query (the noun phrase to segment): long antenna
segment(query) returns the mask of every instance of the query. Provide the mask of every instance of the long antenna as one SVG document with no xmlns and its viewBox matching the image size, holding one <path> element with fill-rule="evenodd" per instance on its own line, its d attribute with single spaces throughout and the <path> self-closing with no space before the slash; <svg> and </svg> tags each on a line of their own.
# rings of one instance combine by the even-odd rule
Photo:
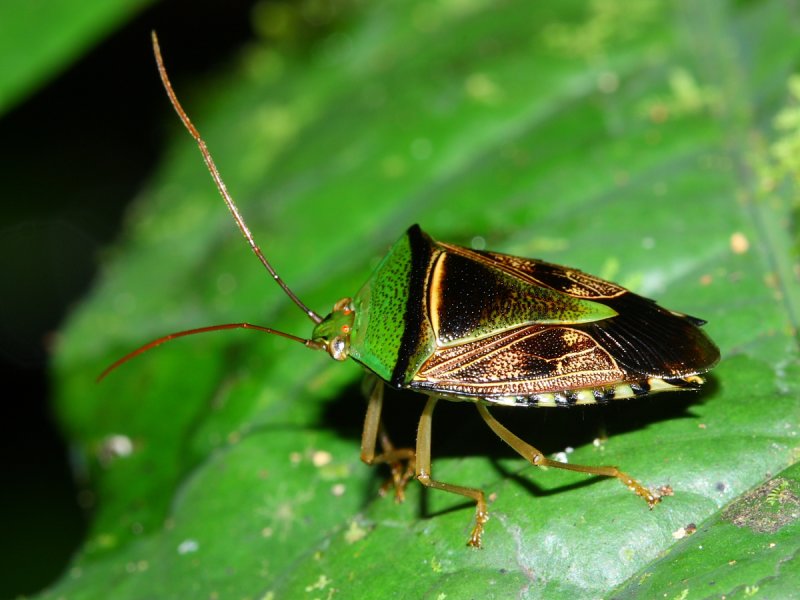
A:
<svg viewBox="0 0 800 600">
<path fill-rule="evenodd" d="M 279 276 L 256 243 L 228 190 L 205 143 L 180 103 L 173 89 L 165 68 L 157 36 L 154 30 L 151 35 L 154 54 L 161 79 L 170 101 L 185 127 L 197 143 L 206 165 L 221 195 L 232 215 L 237 225 L 253 251 L 275 281 L 291 299 L 313 322 L 318 324 L 323 320 L 321 316 L 306 306 L 295 294 Z"/>
<path fill-rule="evenodd" d="M 314 341 L 296 336 L 270 328 L 252 324 L 246 323 L 235 323 L 221 324 L 181 331 L 169 334 L 156 339 L 138 348 L 119 359 L 110 365 L 98 376 L 96 381 L 100 381 L 117 368 L 135 357 L 173 339 L 191 335 L 229 329 L 250 329 L 280 336 L 295 341 L 299 342 L 312 349 L 323 349 L 324 345 Z"/>
</svg>

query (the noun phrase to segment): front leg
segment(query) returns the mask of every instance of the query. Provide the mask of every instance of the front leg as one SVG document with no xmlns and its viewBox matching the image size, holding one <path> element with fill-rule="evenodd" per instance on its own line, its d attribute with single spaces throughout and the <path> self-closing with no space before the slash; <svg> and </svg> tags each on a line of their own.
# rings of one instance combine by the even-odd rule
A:
<svg viewBox="0 0 800 600">
<path fill-rule="evenodd" d="M 414 472 L 413 467 L 415 456 L 414 450 L 409 448 L 395 448 L 386 433 L 381 420 L 384 386 L 383 382 L 375 378 L 373 387 L 369 395 L 361 445 L 361 460 L 368 465 L 387 463 L 391 470 L 391 479 L 380 489 L 383 495 L 388 485 L 393 485 L 395 489 L 395 497 L 398 502 L 403 502 L 405 487 Z M 376 454 L 376 442 L 380 439 L 382 450 L 380 454 Z"/>
</svg>

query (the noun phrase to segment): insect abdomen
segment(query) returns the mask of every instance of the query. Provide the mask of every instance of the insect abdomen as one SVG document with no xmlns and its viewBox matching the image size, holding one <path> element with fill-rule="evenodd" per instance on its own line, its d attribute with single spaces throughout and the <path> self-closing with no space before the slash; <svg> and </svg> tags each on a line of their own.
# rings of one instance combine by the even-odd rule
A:
<svg viewBox="0 0 800 600">
<path fill-rule="evenodd" d="M 481 401 L 487 404 L 493 404 L 522 407 L 564 407 L 598 404 L 606 404 L 614 400 L 624 400 L 664 391 L 698 390 L 705 380 L 699 376 L 691 376 L 680 379 L 671 379 L 653 378 L 631 383 L 627 382 L 596 388 L 591 388 L 534 394 L 526 396 L 507 396 L 480 398 L 461 398 L 462 400 Z"/>
</svg>

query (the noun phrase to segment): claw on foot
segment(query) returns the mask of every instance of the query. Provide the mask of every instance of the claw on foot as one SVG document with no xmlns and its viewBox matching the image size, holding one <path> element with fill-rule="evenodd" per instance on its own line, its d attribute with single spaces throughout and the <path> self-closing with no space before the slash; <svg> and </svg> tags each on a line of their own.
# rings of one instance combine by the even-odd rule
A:
<svg viewBox="0 0 800 600">
<path fill-rule="evenodd" d="M 482 510 L 479 508 L 476 512 L 475 525 L 467 542 L 468 547 L 478 548 L 482 548 L 482 537 L 484 525 L 489 519 L 488 511 Z"/>
<path fill-rule="evenodd" d="M 645 500 L 651 510 L 659 503 L 661 502 L 662 495 L 668 495 L 666 494 L 660 494 L 658 491 L 654 492 L 640 484 L 639 482 L 632 478 L 627 477 L 622 481 L 630 490 Z"/>
<path fill-rule="evenodd" d="M 394 488 L 395 502 L 400 503 L 404 502 L 405 498 L 405 489 L 408 483 L 414 476 L 414 467 L 410 460 L 403 462 L 395 462 L 390 464 L 391 474 L 389 478 L 382 484 L 379 490 L 380 497 L 386 496 L 390 488 Z"/>
</svg>

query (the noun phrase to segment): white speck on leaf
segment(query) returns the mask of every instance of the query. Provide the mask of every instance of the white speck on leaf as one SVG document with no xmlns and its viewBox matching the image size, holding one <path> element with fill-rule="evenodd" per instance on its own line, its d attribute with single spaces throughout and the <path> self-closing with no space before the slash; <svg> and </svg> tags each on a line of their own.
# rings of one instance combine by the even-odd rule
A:
<svg viewBox="0 0 800 600">
<path fill-rule="evenodd" d="M 188 539 L 181 542 L 178 546 L 177 551 L 179 555 L 183 555 L 192 553 L 196 552 L 199 548 L 199 544 L 196 540 L 192 539 Z"/>
</svg>

